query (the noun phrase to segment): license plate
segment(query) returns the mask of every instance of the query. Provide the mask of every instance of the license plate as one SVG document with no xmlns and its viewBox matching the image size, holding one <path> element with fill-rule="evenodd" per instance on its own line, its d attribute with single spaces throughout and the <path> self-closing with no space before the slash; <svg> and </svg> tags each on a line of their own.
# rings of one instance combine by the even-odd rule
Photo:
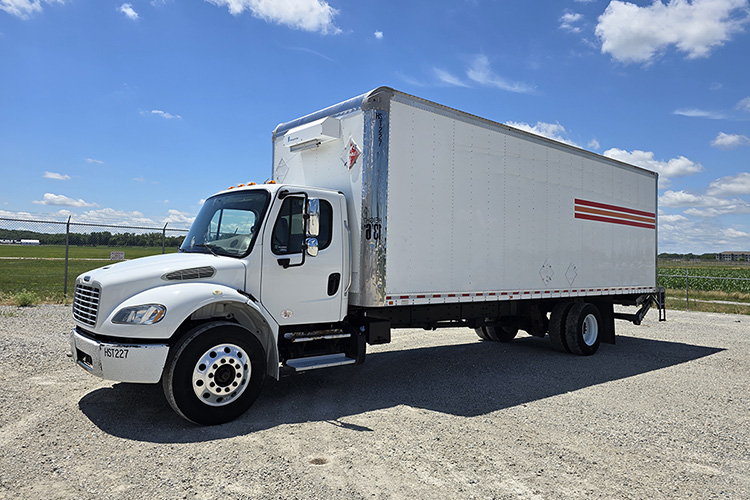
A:
<svg viewBox="0 0 750 500">
<path fill-rule="evenodd" d="M 125 348 L 118 348 L 105 347 L 103 350 L 103 356 L 106 358 L 127 359 L 128 357 L 129 349 Z"/>
</svg>

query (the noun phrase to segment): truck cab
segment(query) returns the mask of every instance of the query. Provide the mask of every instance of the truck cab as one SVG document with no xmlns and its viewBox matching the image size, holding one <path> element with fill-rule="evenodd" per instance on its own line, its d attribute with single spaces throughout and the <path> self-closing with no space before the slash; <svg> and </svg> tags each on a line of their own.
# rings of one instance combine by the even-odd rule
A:
<svg viewBox="0 0 750 500">
<path fill-rule="evenodd" d="M 351 246 L 345 198 L 340 192 L 270 183 L 233 187 L 207 199 L 177 253 L 123 262 L 96 269 L 78 277 L 74 302 L 75 327 L 71 336 L 71 350 L 78 365 L 104 379 L 143 383 L 163 383 L 167 398 L 180 415 L 199 423 L 218 423 L 251 405 L 266 375 L 278 378 L 280 361 L 300 369 L 361 362 L 364 354 L 351 346 L 353 334 L 341 327 L 347 313 Z"/>
</svg>

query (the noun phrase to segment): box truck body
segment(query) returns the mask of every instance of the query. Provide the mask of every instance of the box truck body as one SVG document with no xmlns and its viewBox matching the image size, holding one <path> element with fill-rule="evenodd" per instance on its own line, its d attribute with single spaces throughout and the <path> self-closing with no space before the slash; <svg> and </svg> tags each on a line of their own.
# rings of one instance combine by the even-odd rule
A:
<svg viewBox="0 0 750 500">
<path fill-rule="evenodd" d="M 274 180 L 279 183 L 326 187 L 343 192 L 348 200 L 354 251 L 350 304 L 365 307 L 443 303 L 467 299 L 473 301 L 557 296 L 569 297 L 655 291 L 657 230 L 655 224 L 658 174 L 389 89 L 378 89 L 360 98 L 278 127 L 274 134 Z M 339 121 L 327 136 L 322 131 L 321 122 Z"/>
<path fill-rule="evenodd" d="M 594 355 L 601 342 L 615 342 L 615 318 L 639 323 L 654 303 L 663 319 L 664 292 L 656 287 L 657 174 L 384 87 L 276 127 L 273 136 L 272 181 L 237 185 L 207 199 L 178 253 L 122 262 L 82 274 L 76 281 L 70 349 L 77 364 L 92 374 L 110 380 L 162 384 L 167 400 L 180 415 L 199 424 L 228 422 L 245 412 L 259 395 L 265 376 L 278 378 L 281 365 L 301 370 L 365 362 L 366 345 L 390 342 L 392 328 L 470 327 L 485 341 L 511 341 L 520 329 L 539 337 L 549 336 L 552 348 L 576 354 Z M 636 306 L 634 314 L 615 310 L 615 305 Z"/>
</svg>

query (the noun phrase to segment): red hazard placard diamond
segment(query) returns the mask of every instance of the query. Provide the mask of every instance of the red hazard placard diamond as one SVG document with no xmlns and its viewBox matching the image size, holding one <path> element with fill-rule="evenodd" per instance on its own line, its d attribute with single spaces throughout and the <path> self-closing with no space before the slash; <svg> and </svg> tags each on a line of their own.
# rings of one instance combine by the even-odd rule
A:
<svg viewBox="0 0 750 500">
<path fill-rule="evenodd" d="M 347 146 L 348 166 L 350 170 L 354 165 L 362 152 L 360 150 L 354 141 L 351 138 Z"/>
</svg>

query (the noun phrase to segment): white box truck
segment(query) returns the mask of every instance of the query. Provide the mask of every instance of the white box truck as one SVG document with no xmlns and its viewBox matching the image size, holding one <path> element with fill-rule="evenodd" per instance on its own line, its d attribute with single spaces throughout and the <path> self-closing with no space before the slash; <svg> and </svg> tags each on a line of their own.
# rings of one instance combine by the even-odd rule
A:
<svg viewBox="0 0 750 500">
<path fill-rule="evenodd" d="M 162 384 L 167 400 L 180 415 L 199 424 L 221 424 L 242 415 L 256 399 L 266 376 L 278 378 L 281 365 L 301 370 L 364 362 L 366 345 L 390 342 L 392 328 L 469 327 L 483 340 L 509 342 L 520 329 L 539 337 L 549 336 L 552 348 L 581 355 L 593 355 L 601 342 L 615 343 L 615 318 L 639 323 L 654 303 L 663 319 L 664 292 L 656 287 L 657 222 L 657 174 L 387 88 L 378 89 L 279 126 L 273 132 L 273 181 L 232 187 L 207 199 L 178 252 L 113 264 L 83 274 L 76 279 L 71 344 L 74 361 L 90 373 L 109 380 Z M 615 305 L 635 306 L 631 313 L 615 312 Z"/>
</svg>

